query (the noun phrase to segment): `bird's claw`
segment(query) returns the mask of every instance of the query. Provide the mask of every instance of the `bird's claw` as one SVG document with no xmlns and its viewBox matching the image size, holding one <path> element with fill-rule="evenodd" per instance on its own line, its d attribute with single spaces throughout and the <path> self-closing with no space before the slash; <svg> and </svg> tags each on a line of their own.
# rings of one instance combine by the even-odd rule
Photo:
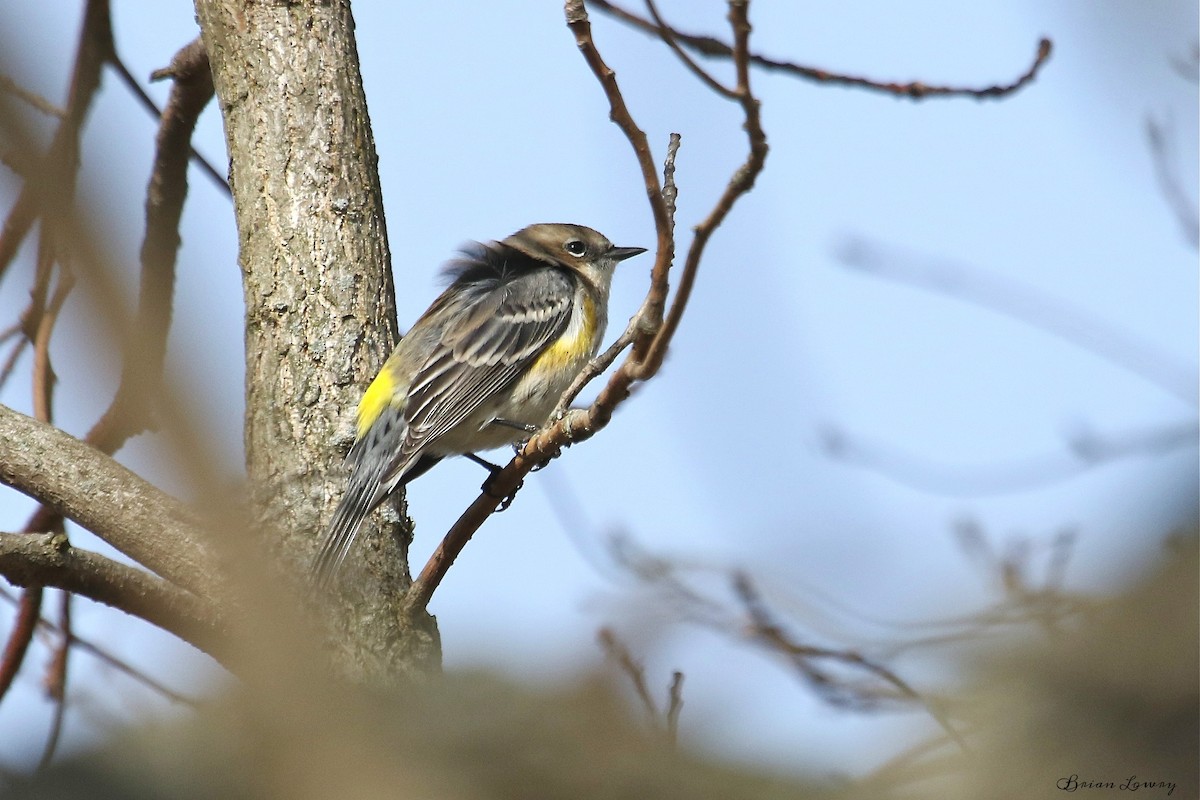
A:
<svg viewBox="0 0 1200 800">
<path fill-rule="evenodd" d="M 515 498 L 516 494 L 520 491 L 524 484 L 523 480 L 518 483 L 511 492 L 504 495 L 497 494 L 492 489 L 495 474 L 488 477 L 481 486 L 482 492 L 492 498 L 500 501 L 494 512 L 497 513 L 507 510 L 511 505 Z"/>
</svg>

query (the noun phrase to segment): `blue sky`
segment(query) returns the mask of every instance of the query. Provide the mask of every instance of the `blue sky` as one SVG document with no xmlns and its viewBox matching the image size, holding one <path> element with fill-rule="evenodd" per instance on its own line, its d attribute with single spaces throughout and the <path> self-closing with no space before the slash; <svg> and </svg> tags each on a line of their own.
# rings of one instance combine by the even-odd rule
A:
<svg viewBox="0 0 1200 800">
<path fill-rule="evenodd" d="M 755 51 L 828 69 L 887 79 L 974 86 L 1008 81 L 1026 68 L 1042 35 L 1055 40 L 1055 56 L 1032 87 L 1002 102 L 959 99 L 917 103 L 761 73 L 753 75 L 772 149 L 763 175 L 711 243 L 691 305 L 662 374 L 621 408 L 607 431 L 531 478 L 513 508 L 487 522 L 435 596 L 448 667 L 491 666 L 531 680 L 559 680 L 602 663 L 594 632 L 610 624 L 643 654 L 652 683 L 664 687 L 673 668 L 687 673 L 682 731 L 689 742 L 789 770 L 862 773 L 930 726 L 918 715 L 850 716 L 821 706 L 781 664 L 723 636 L 673 622 L 658 599 L 613 572 L 606 555 L 608 536 L 626 534 L 647 550 L 695 567 L 700 585 L 724 596 L 723 571 L 745 568 L 803 639 L 859 647 L 895 633 L 888 624 L 966 614 L 994 595 L 954 541 L 953 525 L 974 519 L 998 545 L 1024 534 L 1045 545 L 1061 529 L 1078 532 L 1067 585 L 1090 592 L 1113 591 L 1158 554 L 1163 535 L 1195 513 L 1197 473 L 1194 445 L 1081 470 L 1067 442 L 1083 430 L 1107 437 L 1196 423 L 1195 402 L 1077 345 L 993 310 L 848 268 L 839 256 L 852 240 L 872 243 L 891 265 L 945 265 L 1060 310 L 1057 321 L 1099 320 L 1194 387 L 1198 345 L 1196 256 L 1161 194 L 1144 130 L 1149 116 L 1164 122 L 1174 148 L 1173 173 L 1196 200 L 1197 89 L 1172 67 L 1197 41 L 1197 11 L 1193 3 L 1050 0 L 810 4 L 760 1 L 752 6 Z M 634 161 L 554 4 L 357 4 L 358 42 L 381 170 L 402 329 L 436 296 L 439 268 L 464 240 L 500 238 L 533 221 L 591 224 L 621 245 L 653 245 L 653 231 Z M 242 307 L 231 206 L 194 170 L 180 259 L 177 315 L 169 355 L 175 380 L 200 402 L 233 479 L 240 473 Z M 659 43 L 594 14 L 596 40 L 661 161 L 669 132 L 684 136 L 677 164 L 681 247 L 745 153 L 737 110 L 700 86 Z M 110 73 L 88 126 L 82 196 L 110 208 L 134 264 L 154 126 Z M 0 1 L 19 82 L 61 102 L 79 14 L 77 3 Z M 203 658 L 117 614 L 79 603 L 79 629 L 180 687 L 210 673 Z M 190 4 L 115 2 L 116 43 L 135 75 L 146 76 L 196 33 Z M 80 434 L 107 403 L 116 378 L 112 356 L 78 349 L 91 324 L 80 314 L 60 334 L 59 421 Z M 477 492 L 479 467 L 457 460 L 416 481 L 409 495 L 419 561 Z M 67 744 L 81 744 L 118 720 L 169 710 L 111 674 L 80 668 Z M 0 710 L 0 741 L 30 744 L 0 752 L 0 764 L 22 764 L 41 744 L 11 733 L 43 730 L 50 713 L 38 690 L 40 655 Z M 830 429 L 903 461 L 898 472 L 867 469 L 831 458 L 820 445 Z M 142 436 L 119 458 L 170 489 L 182 486 L 160 441 Z M 661 2 L 664 15 L 685 30 L 725 35 L 723 3 Z M 645 293 L 649 257 L 621 266 L 610 313 L 617 331 Z M 211 106 L 198 130 L 197 147 L 221 168 L 225 159 L 219 116 Z M 919 684 L 936 685 L 946 673 L 929 659 L 893 664 Z M 0 285 L 0 311 L 20 308 L 29 266 Z M 29 503 L 9 493 L 0 504 L 10 527 L 24 519 Z M 577 522 L 567 531 L 549 496 L 568 497 Z M 0 400 L 26 411 L 28 391 L 16 383 Z"/>
</svg>

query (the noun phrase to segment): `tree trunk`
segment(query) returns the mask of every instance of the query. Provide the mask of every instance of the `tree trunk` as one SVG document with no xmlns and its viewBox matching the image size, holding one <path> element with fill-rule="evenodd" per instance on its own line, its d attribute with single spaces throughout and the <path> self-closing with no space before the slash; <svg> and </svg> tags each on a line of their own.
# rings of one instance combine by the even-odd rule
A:
<svg viewBox="0 0 1200 800">
<path fill-rule="evenodd" d="M 255 525 L 290 569 L 305 569 L 346 481 L 342 462 L 349 440 L 354 403 L 396 341 L 395 302 L 375 152 L 360 75 L 349 2 L 196 0 L 197 14 L 211 61 L 228 147 L 246 305 L 246 461 Z M 406 555 L 412 527 L 407 519 L 383 525 L 377 513 L 362 529 L 357 570 L 342 582 L 346 595 L 315 599 L 332 611 L 337 666 L 348 675 L 377 683 L 437 667 L 441 650 L 431 616 L 408 621 L 399 609 L 403 591 L 411 583 Z"/>
</svg>

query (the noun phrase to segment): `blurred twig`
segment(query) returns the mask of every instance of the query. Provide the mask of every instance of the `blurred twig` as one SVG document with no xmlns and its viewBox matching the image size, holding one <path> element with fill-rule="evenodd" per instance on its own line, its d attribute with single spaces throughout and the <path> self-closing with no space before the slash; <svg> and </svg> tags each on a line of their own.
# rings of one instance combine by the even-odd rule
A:
<svg viewBox="0 0 1200 800">
<path fill-rule="evenodd" d="M 59 108 L 45 98 L 35 92 L 30 91 L 20 86 L 13 80 L 6 75 L 0 74 L 0 90 L 16 96 L 32 107 L 47 115 L 61 119 L 67 115 L 65 111 Z"/>
<path fill-rule="evenodd" d="M 1188 244 L 1193 248 L 1200 247 L 1200 222 L 1197 215 L 1197 208 L 1195 200 L 1187 195 L 1178 177 L 1180 171 L 1172 145 L 1173 136 L 1167 131 L 1167 125 L 1151 116 L 1146 118 L 1146 134 L 1152 156 L 1156 175 L 1162 192 Z"/>
<path fill-rule="evenodd" d="M 1158 348 L 1075 306 L 994 274 L 956 264 L 909 256 L 861 238 L 851 238 L 840 248 L 839 259 L 844 265 L 874 277 L 903 283 L 950 297 L 1008 316 L 1072 344 L 1145 379 L 1192 406 L 1200 402 L 1195 365 L 1179 363 Z"/>
<path fill-rule="evenodd" d="M 172 702 L 195 706 L 199 705 L 197 700 L 174 690 L 161 683 L 154 678 L 111 653 L 106 649 L 85 638 L 73 633 L 72 641 L 75 648 L 90 655 L 109 667 L 114 669 L 166 698 Z M 44 618 L 36 618 L 31 621 L 33 626 L 60 637 L 63 631 L 58 625 Z M 22 601 L 0 586 L 0 599 L 21 609 Z"/>
<path fill-rule="evenodd" d="M 71 76 L 66 108 L 42 163 L 43 179 L 63 192 L 63 196 L 55 199 L 64 203 L 72 197 L 78 160 L 82 125 L 99 86 L 101 69 L 113 52 L 113 44 L 108 0 L 87 0 Z M 0 230 L 0 280 L 2 278 L 38 214 L 37 190 L 27 181 Z M 26 330 L 36 329 L 35 319 L 29 321 Z"/>
<path fill-rule="evenodd" d="M 660 727 L 669 745 L 676 746 L 678 735 L 678 719 L 683 706 L 682 689 L 684 677 L 682 672 L 678 671 L 673 672 L 671 681 L 668 687 L 666 707 L 661 713 L 653 699 L 647 684 L 643 665 L 637 661 L 629 650 L 610 628 L 602 628 L 598 634 L 598 639 L 606 653 L 629 679 L 648 717 L 653 724 Z"/>
<path fill-rule="evenodd" d="M 63 591 L 60 595 L 60 639 L 55 648 L 45 680 L 46 692 L 53 702 L 55 707 L 50 730 L 38 766 L 38 770 L 44 769 L 52 760 L 59 743 L 66 712 L 67 678 L 69 655 L 74 639 L 72 630 L 71 613 L 72 594 Z"/>
<path fill-rule="evenodd" d="M 1194 421 L 1102 436 L 1082 428 L 1066 437 L 1066 451 L 985 463 L 941 463 L 914 453 L 904 451 L 885 441 L 871 439 L 838 426 L 826 425 L 819 430 L 820 446 L 827 457 L 873 471 L 912 488 L 945 496 L 976 497 L 1024 491 L 1071 479 L 1113 460 L 1141 456 L 1152 457 L 1195 446 L 1200 430 Z"/>
</svg>

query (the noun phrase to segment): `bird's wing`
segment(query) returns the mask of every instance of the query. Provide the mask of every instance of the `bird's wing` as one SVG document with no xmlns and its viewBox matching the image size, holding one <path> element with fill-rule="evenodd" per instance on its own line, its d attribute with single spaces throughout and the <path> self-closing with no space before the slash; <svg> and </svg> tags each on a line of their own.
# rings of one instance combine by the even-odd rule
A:
<svg viewBox="0 0 1200 800">
<path fill-rule="evenodd" d="M 471 307 L 449 324 L 409 386 L 404 412 L 407 428 L 404 444 L 389 466 L 384 480 L 388 483 L 403 476 L 423 448 L 474 413 L 488 398 L 511 385 L 570 325 L 576 280 L 567 273 L 539 271 L 540 274 L 522 275 L 483 286 L 467 287 L 456 301 Z M 427 313 L 437 312 L 437 305 Z"/>
</svg>

